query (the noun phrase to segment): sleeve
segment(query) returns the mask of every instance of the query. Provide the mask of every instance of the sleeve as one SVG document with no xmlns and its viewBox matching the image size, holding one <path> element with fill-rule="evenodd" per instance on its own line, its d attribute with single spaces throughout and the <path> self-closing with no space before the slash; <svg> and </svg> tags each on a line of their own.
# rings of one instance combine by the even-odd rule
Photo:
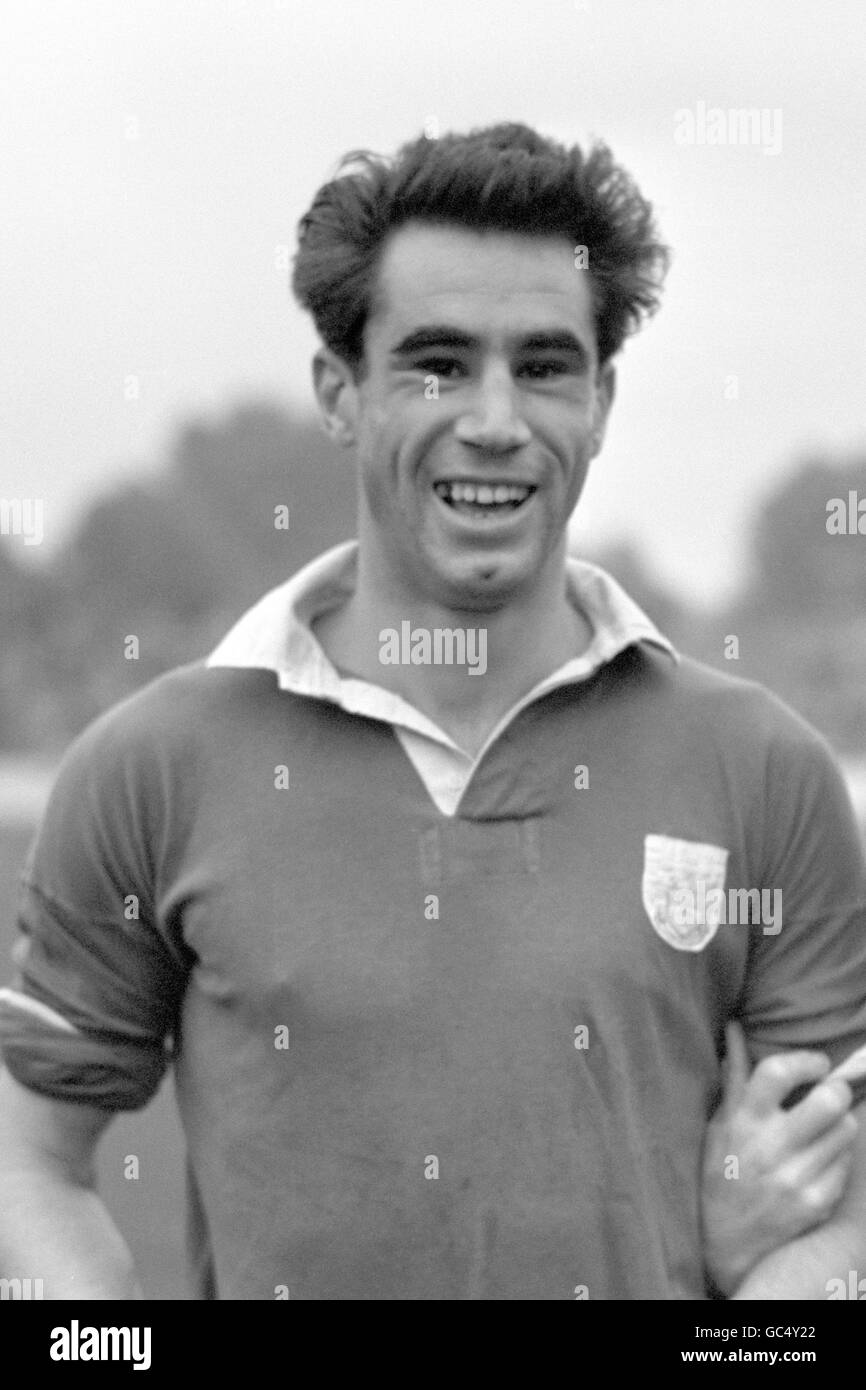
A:
<svg viewBox="0 0 866 1390">
<path fill-rule="evenodd" d="M 11 987 L 0 990 L 0 1045 L 7 1070 L 22 1084 L 52 1098 L 90 1103 L 108 1110 L 136 1109 L 148 1102 L 163 1076 L 187 973 L 183 954 L 155 922 L 154 890 L 164 772 L 122 712 L 110 711 L 81 735 L 65 756 L 21 876 L 17 923 L 20 935 L 13 954 L 18 971 Z"/>
<path fill-rule="evenodd" d="M 739 1007 L 754 1061 L 776 1052 L 800 1047 L 827 1052 L 836 1068 L 866 1044 L 866 872 L 863 843 L 844 780 L 826 743 L 808 726 L 793 718 L 789 733 L 774 742 L 766 764 L 761 888 L 776 894 L 777 921 L 753 932 L 746 983 Z M 856 1099 L 866 1098 L 866 1084 L 854 1085 Z"/>
</svg>

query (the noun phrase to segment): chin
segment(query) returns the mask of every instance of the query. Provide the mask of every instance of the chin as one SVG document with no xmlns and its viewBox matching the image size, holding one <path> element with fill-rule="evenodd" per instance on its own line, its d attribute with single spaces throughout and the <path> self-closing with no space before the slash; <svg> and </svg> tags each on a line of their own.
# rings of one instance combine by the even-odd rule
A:
<svg viewBox="0 0 866 1390">
<path fill-rule="evenodd" d="M 441 574 L 444 600 L 453 607 L 471 610 L 494 610 L 510 599 L 513 595 L 531 584 L 532 570 L 524 564 L 509 562 L 500 558 L 488 561 L 482 557 L 462 562 L 457 573 L 453 568 Z"/>
</svg>

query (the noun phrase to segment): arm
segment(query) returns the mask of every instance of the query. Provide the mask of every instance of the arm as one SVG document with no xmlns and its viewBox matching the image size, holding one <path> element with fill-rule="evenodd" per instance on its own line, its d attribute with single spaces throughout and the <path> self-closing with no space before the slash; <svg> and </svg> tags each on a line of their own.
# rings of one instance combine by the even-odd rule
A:
<svg viewBox="0 0 866 1390">
<path fill-rule="evenodd" d="M 46 1299 L 130 1300 L 143 1298 L 127 1247 L 94 1188 L 94 1157 L 98 1139 L 111 1118 L 110 1112 L 85 1104 L 53 1100 L 22 1086 L 5 1071 L 0 1073 L 0 1275 L 7 1278 L 42 1278 Z"/>
<path fill-rule="evenodd" d="M 188 961 L 179 938 L 160 919 L 155 904 L 155 867 L 165 843 L 180 853 L 184 827 L 169 815 L 171 752 L 157 711 L 143 718 L 142 707 L 151 698 L 141 693 L 95 721 L 67 750 L 21 875 L 16 914 L 20 935 L 14 952 L 15 978 L 0 993 L 0 1046 L 6 1070 L 0 1073 L 0 1277 L 42 1279 L 46 1299 L 140 1299 L 130 1253 L 94 1189 L 94 1158 L 98 1140 L 114 1112 L 139 1110 L 155 1092 L 168 1064 L 165 1041 L 174 1029 L 188 974 Z M 138 905 L 136 918 L 125 912 L 131 894 Z"/>
<path fill-rule="evenodd" d="M 728 1297 L 763 1258 L 827 1221 L 835 1214 L 851 1171 L 858 1125 L 850 1111 L 851 1089 L 844 1081 L 828 1078 L 830 1060 L 819 1052 L 799 1051 L 768 1057 L 751 1072 L 745 1040 L 739 1025 L 728 1023 L 724 1097 L 707 1130 L 703 1156 L 702 1211 L 706 1267 L 718 1290 Z M 789 1109 L 782 1107 L 793 1088 L 816 1082 L 808 1095 Z"/>
<path fill-rule="evenodd" d="M 840 1279 L 847 1283 L 849 1271 L 863 1271 L 866 1267 L 866 1107 L 862 1103 L 855 1112 L 859 1125 L 849 1183 L 836 1212 L 826 1223 L 784 1245 L 764 1258 L 746 1277 L 732 1297 L 738 1300 L 822 1300 L 828 1297 L 830 1280 Z"/>
<path fill-rule="evenodd" d="M 750 1083 L 764 1077 L 753 1108 L 771 1116 L 774 1094 L 785 1089 L 779 1067 L 784 1057 L 804 1048 L 825 1053 L 837 1069 L 784 1115 L 794 1123 L 823 1113 L 829 1124 L 851 1105 L 851 1086 L 857 1079 L 848 1069 L 866 1042 L 866 874 L 862 838 L 842 776 L 827 745 L 788 714 L 787 730 L 781 717 L 761 768 L 763 814 L 754 824 L 755 880 L 784 894 L 785 911 L 772 932 L 755 933 L 751 938 L 746 972 L 736 1005 L 752 1054 L 763 1058 Z M 825 1299 L 829 1282 L 863 1266 L 866 1249 L 863 1136 L 859 1133 L 851 1147 L 850 1170 L 839 1205 L 825 1218 L 819 1169 L 803 1173 L 803 1197 L 815 1206 L 818 1219 L 801 1232 L 792 1232 L 773 1250 L 768 1250 L 737 1282 L 734 1299 Z M 863 1129 L 863 1112 L 859 1109 L 845 1123 Z"/>
</svg>

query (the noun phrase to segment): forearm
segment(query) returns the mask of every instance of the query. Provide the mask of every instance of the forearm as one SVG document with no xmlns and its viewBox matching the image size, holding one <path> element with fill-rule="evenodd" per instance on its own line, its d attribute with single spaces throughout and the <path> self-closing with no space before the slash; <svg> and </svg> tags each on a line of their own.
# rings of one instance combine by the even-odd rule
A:
<svg viewBox="0 0 866 1390">
<path fill-rule="evenodd" d="M 782 1245 L 759 1261 L 748 1274 L 732 1296 L 736 1300 L 779 1300 L 786 1299 L 816 1301 L 828 1298 L 832 1280 L 842 1280 L 847 1287 L 849 1271 L 866 1272 L 866 1105 L 861 1103 L 854 1114 L 859 1122 L 849 1181 L 840 1205 L 832 1217 L 801 1236 Z"/>
<path fill-rule="evenodd" d="M 5 1163 L 0 1175 L 0 1206 L 3 1214 L 0 1223 L 0 1276 L 9 1279 L 42 1280 L 41 1296 L 50 1300 L 132 1300 L 144 1297 L 136 1277 L 130 1252 L 96 1192 L 52 1168 L 17 1167 Z"/>
<path fill-rule="evenodd" d="M 866 1270 L 866 1229 L 859 1229 L 847 1219 L 831 1221 L 769 1254 L 756 1264 L 730 1298 L 737 1300 L 788 1300 L 819 1301 L 829 1298 L 830 1280 L 841 1279 L 847 1287 L 849 1270 Z"/>
</svg>

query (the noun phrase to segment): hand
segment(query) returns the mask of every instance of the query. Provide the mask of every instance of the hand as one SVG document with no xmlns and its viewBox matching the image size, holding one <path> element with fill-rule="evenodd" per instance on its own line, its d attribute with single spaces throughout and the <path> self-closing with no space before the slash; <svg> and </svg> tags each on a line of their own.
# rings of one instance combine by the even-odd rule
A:
<svg viewBox="0 0 866 1390">
<path fill-rule="evenodd" d="M 826 1079 L 832 1065 L 827 1057 L 819 1052 L 796 1051 L 765 1058 L 752 1072 L 741 1026 L 732 1021 L 726 1028 L 727 1049 L 723 1100 L 708 1126 L 704 1146 L 701 1197 L 705 1264 L 719 1292 L 729 1295 L 751 1269 L 766 1254 L 825 1221 L 833 1214 L 848 1181 L 858 1123 L 850 1111 L 853 1091 L 843 1079 Z M 820 1082 L 790 1110 L 781 1109 L 781 1102 L 798 1084 Z"/>
</svg>

